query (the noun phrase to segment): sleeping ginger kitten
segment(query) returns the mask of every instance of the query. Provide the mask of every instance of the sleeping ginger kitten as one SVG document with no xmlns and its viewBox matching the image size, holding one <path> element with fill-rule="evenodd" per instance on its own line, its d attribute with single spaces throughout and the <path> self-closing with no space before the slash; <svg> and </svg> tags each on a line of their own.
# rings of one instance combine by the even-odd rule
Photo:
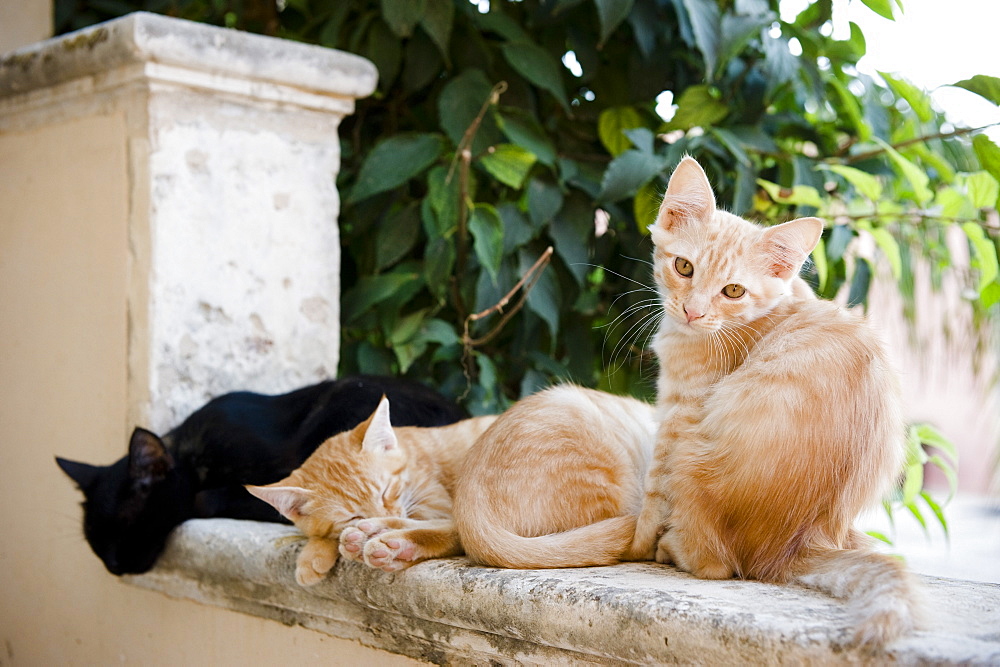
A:
<svg viewBox="0 0 1000 667">
<path fill-rule="evenodd" d="M 653 343 L 660 365 L 658 405 L 662 422 L 629 558 L 667 561 L 702 578 L 719 579 L 735 576 L 773 582 L 796 581 L 848 600 L 856 622 L 855 642 L 877 648 L 914 627 L 917 605 L 914 584 L 899 560 L 872 552 L 868 538 L 851 525 L 860 512 L 878 502 L 901 468 L 904 432 L 897 382 L 878 338 L 857 315 L 815 298 L 797 273 L 822 234 L 823 222 L 806 217 L 765 229 L 717 209 L 709 181 L 698 163 L 688 156 L 675 169 L 651 233 L 655 247 L 653 269 L 665 314 Z"/>
<path fill-rule="evenodd" d="M 451 493 L 459 465 L 466 451 L 494 420 L 494 416 L 475 417 L 442 427 L 404 427 L 392 429 L 388 401 L 384 396 L 373 414 L 358 426 L 326 440 L 304 463 L 283 480 L 267 486 L 246 486 L 249 492 L 273 506 L 310 539 L 298 555 L 295 577 L 299 585 L 310 586 L 322 580 L 335 564 L 339 554 L 386 571 L 397 571 L 427 558 L 457 555 L 462 551 L 451 519 Z"/>
</svg>

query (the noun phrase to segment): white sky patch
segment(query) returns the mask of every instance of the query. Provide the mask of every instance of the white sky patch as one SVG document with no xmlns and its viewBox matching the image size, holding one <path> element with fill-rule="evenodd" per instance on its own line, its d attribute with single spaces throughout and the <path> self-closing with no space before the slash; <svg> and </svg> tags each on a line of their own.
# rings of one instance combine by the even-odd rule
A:
<svg viewBox="0 0 1000 667">
<path fill-rule="evenodd" d="M 655 113 L 665 122 L 671 121 L 678 107 L 673 103 L 673 91 L 666 90 L 657 95 L 656 99 Z"/>
<path fill-rule="evenodd" d="M 570 50 L 563 55 L 562 60 L 563 65 L 576 77 L 581 77 L 583 73 L 583 69 L 576 56 L 574 51 Z"/>
</svg>

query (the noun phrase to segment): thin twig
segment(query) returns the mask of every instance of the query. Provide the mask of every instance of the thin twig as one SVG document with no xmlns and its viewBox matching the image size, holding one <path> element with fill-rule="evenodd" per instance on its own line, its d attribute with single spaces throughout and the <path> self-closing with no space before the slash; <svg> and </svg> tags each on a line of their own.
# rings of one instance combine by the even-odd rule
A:
<svg viewBox="0 0 1000 667">
<path fill-rule="evenodd" d="M 898 150 L 914 144 L 939 139 L 947 139 L 981 131 L 995 126 L 1000 124 L 1000 122 L 997 122 L 974 128 L 962 128 L 948 132 L 940 132 L 913 138 L 896 143 L 891 146 L 894 150 Z M 881 148 L 854 155 L 847 156 L 841 159 L 847 163 L 860 161 L 881 155 L 886 152 L 886 148 Z"/>
<path fill-rule="evenodd" d="M 501 298 L 496 304 L 480 312 L 469 315 L 465 321 L 465 328 L 462 340 L 467 352 L 471 352 L 472 348 L 485 344 L 494 338 L 511 318 L 522 308 L 528 295 L 549 262 L 553 253 L 553 247 L 549 246 L 506 295 Z M 470 332 L 471 324 L 494 313 L 500 313 L 504 315 L 493 328 L 483 336 L 476 338 L 472 338 Z M 519 290 L 522 290 L 520 298 L 506 313 L 504 309 Z"/>
</svg>

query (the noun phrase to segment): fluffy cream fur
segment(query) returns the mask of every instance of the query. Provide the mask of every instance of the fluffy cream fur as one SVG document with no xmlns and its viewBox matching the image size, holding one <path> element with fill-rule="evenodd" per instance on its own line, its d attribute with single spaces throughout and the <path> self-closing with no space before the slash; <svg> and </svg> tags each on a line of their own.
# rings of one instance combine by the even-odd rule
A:
<svg viewBox="0 0 1000 667">
<path fill-rule="evenodd" d="M 857 618 L 857 641 L 872 646 L 884 644 L 913 627 L 916 604 L 913 582 L 897 560 L 871 552 L 867 538 L 851 526 L 860 511 L 878 502 L 900 471 L 904 432 L 898 388 L 879 339 L 859 316 L 816 298 L 796 274 L 823 232 L 821 220 L 806 217 L 766 229 L 717 209 L 707 177 L 695 160 L 685 157 L 672 176 L 652 234 L 654 245 L 654 273 L 665 313 L 653 345 L 661 365 L 657 401 L 662 419 L 644 501 L 628 557 L 669 562 L 702 578 L 746 577 L 776 582 L 795 580 L 848 599 Z"/>
<path fill-rule="evenodd" d="M 642 486 L 653 448 L 655 432 L 654 408 L 639 400 L 564 384 L 527 397 L 505 412 L 468 453 L 455 488 L 454 518 L 466 553 L 475 563 L 512 568 L 546 568 L 603 565 L 618 562 L 631 543 L 635 522 L 642 500 Z"/>
</svg>

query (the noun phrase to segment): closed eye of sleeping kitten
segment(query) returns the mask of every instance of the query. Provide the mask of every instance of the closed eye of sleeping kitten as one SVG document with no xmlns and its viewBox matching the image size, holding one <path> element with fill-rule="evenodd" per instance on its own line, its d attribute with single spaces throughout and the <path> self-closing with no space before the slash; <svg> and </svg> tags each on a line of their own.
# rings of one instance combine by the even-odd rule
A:
<svg viewBox="0 0 1000 667">
<path fill-rule="evenodd" d="M 473 417 L 445 427 L 391 427 L 389 401 L 384 396 L 373 414 L 366 421 L 325 441 L 302 465 L 282 480 L 266 486 L 246 486 L 248 492 L 270 504 L 295 525 L 309 540 L 298 556 L 295 577 L 305 587 L 320 582 L 337 562 L 338 554 L 385 571 L 396 571 L 428 558 L 458 555 L 462 550 L 453 526 L 451 493 L 462 457 L 496 416 Z"/>
<path fill-rule="evenodd" d="M 869 539 L 852 526 L 859 513 L 879 501 L 898 476 L 904 449 L 904 429 L 897 381 L 880 342 L 862 318 L 829 302 L 816 299 L 797 273 L 819 239 L 824 224 L 816 218 L 802 218 L 766 229 L 718 209 L 705 173 L 695 160 L 685 157 L 673 174 L 652 231 L 655 278 L 665 312 L 653 344 L 659 360 L 658 405 L 662 419 L 643 503 L 629 557 L 669 562 L 700 577 L 715 579 L 735 576 L 773 582 L 797 581 L 847 600 L 856 622 L 855 642 L 876 649 L 915 627 L 918 605 L 914 582 L 899 561 L 871 550 Z"/>
</svg>

